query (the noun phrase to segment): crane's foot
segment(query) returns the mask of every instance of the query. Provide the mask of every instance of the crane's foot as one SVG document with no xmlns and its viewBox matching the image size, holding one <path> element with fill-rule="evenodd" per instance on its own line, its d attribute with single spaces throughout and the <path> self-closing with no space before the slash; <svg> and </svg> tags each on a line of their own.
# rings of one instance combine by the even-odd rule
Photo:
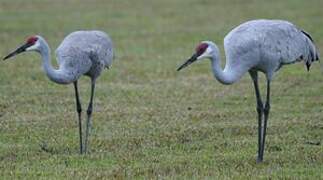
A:
<svg viewBox="0 0 323 180">
<path fill-rule="evenodd" d="M 258 164 L 263 162 L 263 158 L 257 157 L 257 162 L 256 160 L 257 164 Z"/>
</svg>

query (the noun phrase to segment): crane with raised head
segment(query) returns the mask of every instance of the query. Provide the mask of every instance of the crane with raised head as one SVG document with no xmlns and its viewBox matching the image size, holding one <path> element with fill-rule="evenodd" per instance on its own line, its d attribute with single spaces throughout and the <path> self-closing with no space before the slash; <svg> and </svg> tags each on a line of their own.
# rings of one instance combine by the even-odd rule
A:
<svg viewBox="0 0 323 180">
<path fill-rule="evenodd" d="M 289 22 L 281 20 L 256 20 L 248 21 L 238 26 L 228 33 L 224 39 L 224 46 L 226 58 L 226 65 L 222 71 L 219 49 L 216 44 L 210 41 L 203 41 L 197 46 L 194 54 L 183 64 L 177 69 L 178 71 L 198 60 L 205 59 L 210 59 L 214 76 L 221 84 L 232 84 L 238 81 L 244 74 L 249 73 L 253 81 L 257 103 L 258 123 L 258 151 L 257 162 L 262 162 L 264 153 L 267 122 L 270 110 L 270 84 L 275 73 L 284 65 L 291 64 L 296 62 L 303 61 L 306 65 L 308 71 L 313 61 L 319 60 L 319 54 L 310 35 Z M 262 101 L 258 85 L 258 71 L 265 73 L 267 81 L 267 90 L 265 105 Z"/>
<path fill-rule="evenodd" d="M 101 31 L 77 31 L 68 35 L 57 48 L 56 53 L 57 61 L 59 66 L 56 70 L 51 64 L 51 54 L 49 46 L 43 37 L 37 35 L 29 37 L 26 42 L 4 58 L 5 60 L 26 51 L 33 51 L 38 52 L 41 56 L 43 69 L 50 80 L 59 84 L 69 84 L 73 83 L 75 92 L 76 102 L 76 108 L 78 115 L 79 134 L 80 142 L 80 153 L 87 153 L 88 140 L 91 127 L 91 119 L 93 107 L 93 100 L 96 80 L 100 75 L 103 69 L 110 67 L 113 59 L 113 45 L 109 36 L 105 33 Z M 83 136 L 82 131 L 82 117 L 81 119 L 82 109 L 78 89 L 78 80 L 83 74 L 91 78 L 91 95 L 87 110 L 86 133 L 84 143 L 82 139 Z"/>
</svg>

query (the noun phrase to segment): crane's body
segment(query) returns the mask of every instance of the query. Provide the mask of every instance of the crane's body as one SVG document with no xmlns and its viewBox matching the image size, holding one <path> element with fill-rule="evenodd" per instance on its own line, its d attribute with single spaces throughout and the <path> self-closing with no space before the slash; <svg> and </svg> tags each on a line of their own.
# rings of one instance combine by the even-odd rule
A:
<svg viewBox="0 0 323 180">
<path fill-rule="evenodd" d="M 271 78 L 275 71 L 279 70 L 281 66 L 304 60 L 303 61 L 309 64 L 317 58 L 315 46 L 309 37 L 305 33 L 290 22 L 279 20 L 253 20 L 242 24 L 232 30 L 224 39 L 224 46 L 227 59 L 226 68 L 230 68 L 240 77 L 251 69 L 264 72 L 268 78 Z"/>
<path fill-rule="evenodd" d="M 77 31 L 70 34 L 66 37 L 64 39 L 57 49 L 56 51 L 57 61 L 59 65 L 59 69 L 61 69 L 67 72 L 75 74 L 75 79 L 78 79 L 82 75 L 86 75 L 92 78 L 97 78 L 101 73 L 104 68 L 108 68 L 111 66 L 113 58 L 113 48 L 112 41 L 106 33 L 99 31 Z"/>
<path fill-rule="evenodd" d="M 211 60 L 214 77 L 223 84 L 231 84 L 238 81 L 244 74 L 249 73 L 253 81 L 254 85 L 257 102 L 258 124 L 258 153 L 257 162 L 263 162 L 263 157 L 267 124 L 270 108 L 270 83 L 275 72 L 279 70 L 283 65 L 290 64 L 300 61 L 304 61 L 308 70 L 313 61 L 319 60 L 319 55 L 311 37 L 308 33 L 299 29 L 290 22 L 279 20 L 253 20 L 244 23 L 238 26 L 228 33 L 224 40 L 224 46 L 226 57 L 226 64 L 224 70 L 222 70 L 219 49 L 216 44 L 210 41 L 203 41 L 197 46 L 196 51 L 188 60 L 177 69 L 178 71 L 196 61 L 207 58 Z M 267 81 L 267 92 L 265 105 L 262 101 L 258 85 L 258 71 L 262 72 L 266 75 Z"/>
<path fill-rule="evenodd" d="M 53 68 L 51 61 L 51 56 L 50 49 L 45 39 L 40 36 L 32 36 L 27 39 L 26 43 L 21 46 L 4 58 L 4 60 L 23 52 L 28 51 L 35 51 L 40 53 L 43 63 L 44 70 L 49 79 L 54 82 L 60 84 L 68 84 L 73 83 L 74 85 L 79 124 L 80 146 L 80 153 L 87 152 L 88 137 L 91 126 L 91 120 L 95 83 L 97 78 L 101 73 L 104 68 L 110 68 L 114 56 L 113 53 L 113 47 L 112 42 L 108 35 L 101 31 L 77 31 L 68 35 L 57 48 L 56 53 L 58 65 L 58 69 Z M 85 140 L 83 149 L 83 140 L 81 114 L 82 110 L 78 90 L 78 79 L 83 75 L 89 76 L 91 79 L 91 96 L 87 111 L 87 119 Z"/>
</svg>

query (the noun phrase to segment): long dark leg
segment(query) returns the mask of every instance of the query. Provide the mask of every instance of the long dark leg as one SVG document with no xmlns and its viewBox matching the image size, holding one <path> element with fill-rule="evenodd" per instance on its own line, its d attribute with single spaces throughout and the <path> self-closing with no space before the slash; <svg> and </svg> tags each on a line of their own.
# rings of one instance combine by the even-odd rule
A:
<svg viewBox="0 0 323 180">
<path fill-rule="evenodd" d="M 80 101 L 79 97 L 78 88 L 77 81 L 75 81 L 74 84 L 75 93 L 76 101 L 76 109 L 78 114 L 79 128 L 80 145 L 80 152 L 82 155 L 83 151 L 83 147 L 82 134 L 82 129 L 81 114 L 82 110 Z"/>
<path fill-rule="evenodd" d="M 87 111 L 87 119 L 86 130 L 85 143 L 85 147 L 84 152 L 87 153 L 88 141 L 89 136 L 91 127 L 91 118 L 93 106 L 93 101 L 95 86 L 95 80 L 92 79 L 91 82 L 91 95 L 90 100 Z"/>
<path fill-rule="evenodd" d="M 261 159 L 262 160 L 264 152 L 265 146 L 265 141 L 267 125 L 267 121 L 269 116 L 270 108 L 270 80 L 267 80 L 267 90 L 266 103 L 264 109 L 264 124 L 262 132 L 263 134 L 262 133 L 262 138 Z"/>
<path fill-rule="evenodd" d="M 262 154 L 261 156 L 262 148 L 262 119 L 264 110 L 263 105 L 261 98 L 261 97 L 258 84 L 258 73 L 256 72 L 250 72 L 250 74 L 252 78 L 254 85 L 256 97 L 257 103 L 258 122 L 258 153 L 257 162 L 261 162 L 262 160 Z"/>
</svg>

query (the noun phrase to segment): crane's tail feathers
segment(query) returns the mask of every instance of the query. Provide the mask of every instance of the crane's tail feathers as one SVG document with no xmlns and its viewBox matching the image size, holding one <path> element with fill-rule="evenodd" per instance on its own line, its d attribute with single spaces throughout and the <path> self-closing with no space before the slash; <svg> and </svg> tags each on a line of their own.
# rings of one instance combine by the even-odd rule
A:
<svg viewBox="0 0 323 180">
<path fill-rule="evenodd" d="M 312 62 L 320 60 L 319 59 L 319 53 L 314 43 L 314 41 L 312 37 L 311 37 L 309 33 L 308 33 L 303 30 L 300 31 L 305 35 L 306 39 L 307 37 L 308 45 L 308 49 L 307 56 L 304 57 L 304 61 L 306 65 L 307 69 L 308 70 L 309 70 Z"/>
<path fill-rule="evenodd" d="M 314 42 L 313 39 L 310 35 L 310 34 L 303 30 L 301 30 L 302 33 L 311 40 L 311 42 L 315 43 Z"/>
</svg>

